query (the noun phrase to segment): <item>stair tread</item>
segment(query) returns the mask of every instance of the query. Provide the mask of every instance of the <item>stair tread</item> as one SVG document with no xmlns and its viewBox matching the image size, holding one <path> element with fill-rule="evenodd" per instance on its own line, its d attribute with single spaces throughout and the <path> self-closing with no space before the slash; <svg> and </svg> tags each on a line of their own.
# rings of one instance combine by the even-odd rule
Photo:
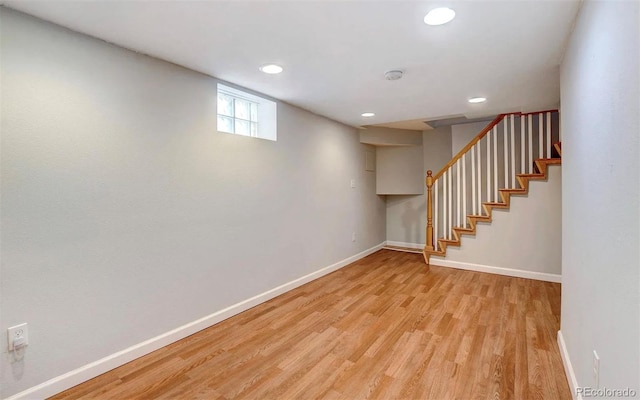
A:
<svg viewBox="0 0 640 400">
<path fill-rule="evenodd" d="M 552 158 L 548 159 L 538 159 L 534 161 L 538 164 L 548 164 L 546 165 L 553 164 L 561 164 L 562 160 L 561 158 Z"/>
<path fill-rule="evenodd" d="M 467 217 L 472 218 L 473 218 L 477 220 L 490 220 L 491 218 L 491 217 L 483 215 L 472 215 Z"/>
<path fill-rule="evenodd" d="M 499 189 L 499 191 L 504 192 L 514 193 L 527 192 L 527 190 L 523 188 L 520 188 L 516 189 Z"/>
</svg>

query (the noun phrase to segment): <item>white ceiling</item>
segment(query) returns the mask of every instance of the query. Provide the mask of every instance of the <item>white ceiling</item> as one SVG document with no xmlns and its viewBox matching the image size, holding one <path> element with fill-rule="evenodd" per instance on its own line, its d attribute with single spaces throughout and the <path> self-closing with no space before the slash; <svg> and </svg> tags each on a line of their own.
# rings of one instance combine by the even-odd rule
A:
<svg viewBox="0 0 640 400">
<path fill-rule="evenodd" d="M 92 36 L 193 69 L 266 94 L 353 126 L 462 115 L 473 117 L 509 111 L 543 109 L 557 106 L 559 102 L 559 66 L 566 41 L 579 6 L 579 0 L 533 1 L 391 1 L 279 1 L 258 0 L 254 1 L 147 1 L 102 1 L 80 2 L 56 1 L 5 1 L 7 6 Z M 453 8 L 458 16 L 448 24 L 434 27 L 425 25 L 422 20 L 428 10 L 443 5 Z M 280 75 L 266 75 L 258 70 L 259 65 L 272 62 L 282 65 L 286 70 Z M 389 69 L 403 69 L 406 75 L 399 81 L 387 81 L 382 74 Z M 487 103 L 472 105 L 465 100 L 474 96 L 488 97 Z M 376 112 L 376 117 L 365 119 L 359 115 L 367 111 Z"/>
</svg>

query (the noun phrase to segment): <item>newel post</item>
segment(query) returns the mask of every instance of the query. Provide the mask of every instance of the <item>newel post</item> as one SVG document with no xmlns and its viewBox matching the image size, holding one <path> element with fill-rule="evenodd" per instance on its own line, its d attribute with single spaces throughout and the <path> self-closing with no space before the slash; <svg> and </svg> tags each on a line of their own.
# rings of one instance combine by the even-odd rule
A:
<svg viewBox="0 0 640 400">
<path fill-rule="evenodd" d="M 433 231 L 433 196 L 432 192 L 433 182 L 432 171 L 428 169 L 426 178 L 427 194 L 427 220 L 426 237 L 426 241 L 425 250 L 432 251 L 434 250 Z"/>
</svg>

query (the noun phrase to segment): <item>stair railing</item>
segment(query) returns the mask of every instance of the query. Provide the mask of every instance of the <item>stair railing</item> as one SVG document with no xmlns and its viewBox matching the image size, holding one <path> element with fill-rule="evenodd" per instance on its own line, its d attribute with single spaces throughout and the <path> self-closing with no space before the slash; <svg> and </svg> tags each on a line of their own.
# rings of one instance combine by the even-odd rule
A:
<svg viewBox="0 0 640 400">
<path fill-rule="evenodd" d="M 534 159 L 539 158 L 552 158 L 552 143 L 558 140 L 558 110 L 548 110 L 530 113 L 520 113 L 500 114 L 463 148 L 435 175 L 429 170 L 426 177 L 427 195 L 427 213 L 426 244 L 424 250 L 425 258 L 428 264 L 430 254 L 444 253 L 439 241 L 454 241 L 454 228 L 457 232 L 469 230 L 467 216 L 482 216 L 488 213 L 483 204 L 501 204 L 499 192 L 502 189 L 518 189 L 517 174 L 534 174 Z"/>
</svg>

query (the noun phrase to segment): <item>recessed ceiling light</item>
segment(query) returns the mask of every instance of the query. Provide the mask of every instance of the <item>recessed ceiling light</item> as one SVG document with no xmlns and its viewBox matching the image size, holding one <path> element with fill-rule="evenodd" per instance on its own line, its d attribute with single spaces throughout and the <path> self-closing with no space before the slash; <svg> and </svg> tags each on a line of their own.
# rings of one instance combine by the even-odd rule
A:
<svg viewBox="0 0 640 400">
<path fill-rule="evenodd" d="M 278 74 L 282 72 L 283 70 L 284 69 L 280 66 L 275 64 L 268 64 L 261 66 L 259 69 L 263 72 L 269 74 Z"/>
<path fill-rule="evenodd" d="M 428 25 L 436 26 L 437 25 L 441 25 L 449 22 L 454 19 L 455 15 L 455 11 L 449 8 L 441 7 L 442 8 L 437 8 L 430 10 L 424 18 L 424 22 Z"/>
<path fill-rule="evenodd" d="M 361 114 L 363 118 L 364 117 L 371 117 L 375 116 L 375 113 L 371 112 L 366 112 Z"/>
<path fill-rule="evenodd" d="M 471 103 L 481 103 L 486 101 L 487 99 L 484 97 L 475 97 L 468 99 L 468 102 Z"/>
</svg>

